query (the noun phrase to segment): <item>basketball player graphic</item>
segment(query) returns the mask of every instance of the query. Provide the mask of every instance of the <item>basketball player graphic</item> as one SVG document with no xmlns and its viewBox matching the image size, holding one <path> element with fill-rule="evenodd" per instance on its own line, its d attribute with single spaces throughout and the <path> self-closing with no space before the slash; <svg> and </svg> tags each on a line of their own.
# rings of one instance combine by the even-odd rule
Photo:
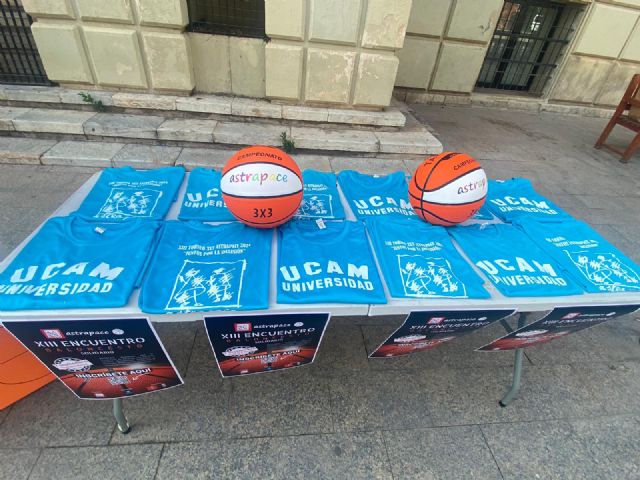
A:
<svg viewBox="0 0 640 480">
<path fill-rule="evenodd" d="M 626 265 L 619 260 L 615 254 L 611 253 L 600 253 L 590 252 L 589 256 L 586 252 L 582 252 L 576 255 L 569 252 L 565 251 L 573 263 L 590 282 L 599 287 L 601 291 L 616 292 L 628 290 L 640 290 L 640 279 L 636 273 Z"/>
</svg>

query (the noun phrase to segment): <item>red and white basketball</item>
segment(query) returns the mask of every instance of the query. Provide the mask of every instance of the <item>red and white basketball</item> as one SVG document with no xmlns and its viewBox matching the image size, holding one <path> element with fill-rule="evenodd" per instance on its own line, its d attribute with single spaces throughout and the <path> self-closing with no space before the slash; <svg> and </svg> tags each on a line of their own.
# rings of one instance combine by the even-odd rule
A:
<svg viewBox="0 0 640 480">
<path fill-rule="evenodd" d="M 277 148 L 265 146 L 253 146 L 242 149 L 229 159 L 222 171 L 221 184 L 221 192 L 226 205 L 233 215 L 245 224 L 259 228 L 271 228 L 285 223 L 295 215 L 303 199 L 303 183 L 300 168 L 290 156 Z"/>
<path fill-rule="evenodd" d="M 486 174 L 478 161 L 465 153 L 445 152 L 427 159 L 415 170 L 409 186 L 410 203 L 419 217 L 428 222 L 436 225 L 449 226 L 463 222 L 473 216 L 482 206 L 487 195 L 488 185 Z"/>
</svg>

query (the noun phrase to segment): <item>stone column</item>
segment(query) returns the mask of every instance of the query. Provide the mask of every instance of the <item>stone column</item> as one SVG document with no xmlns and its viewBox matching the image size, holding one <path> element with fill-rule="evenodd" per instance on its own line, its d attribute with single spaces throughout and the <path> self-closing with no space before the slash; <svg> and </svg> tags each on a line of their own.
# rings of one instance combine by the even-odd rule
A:
<svg viewBox="0 0 640 480">
<path fill-rule="evenodd" d="M 158 91 L 180 93 L 190 93 L 194 87 L 192 67 L 184 29 L 188 22 L 186 0 L 23 0 L 24 8 L 35 20 L 32 31 L 47 74 L 50 79 L 64 85 L 91 85 L 116 89 Z"/>
<path fill-rule="evenodd" d="M 272 39 L 265 47 L 266 97 L 299 103 L 380 108 L 389 105 L 397 72 L 398 62 L 397 52 L 403 45 L 412 0 L 265 0 L 265 33 Z"/>
</svg>

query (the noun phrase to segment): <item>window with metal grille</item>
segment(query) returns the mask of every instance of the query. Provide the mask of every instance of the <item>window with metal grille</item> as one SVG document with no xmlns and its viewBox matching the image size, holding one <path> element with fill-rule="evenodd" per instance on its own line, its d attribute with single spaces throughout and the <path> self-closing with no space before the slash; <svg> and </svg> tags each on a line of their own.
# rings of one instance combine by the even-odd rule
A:
<svg viewBox="0 0 640 480">
<path fill-rule="evenodd" d="M 39 85 L 50 85 L 35 44 L 30 28 L 32 21 L 19 0 L 0 0 L 0 83 Z"/>
<path fill-rule="evenodd" d="M 504 1 L 505 2 L 483 64 L 476 86 L 483 88 L 527 92 L 534 95 L 541 95 L 547 82 L 557 66 L 565 47 L 570 41 L 583 7 L 564 4 L 551 1 L 528 0 Z"/>
<path fill-rule="evenodd" d="M 190 22 L 190 31 L 196 32 L 246 37 L 265 38 L 264 0 L 188 0 L 188 7 Z"/>
</svg>

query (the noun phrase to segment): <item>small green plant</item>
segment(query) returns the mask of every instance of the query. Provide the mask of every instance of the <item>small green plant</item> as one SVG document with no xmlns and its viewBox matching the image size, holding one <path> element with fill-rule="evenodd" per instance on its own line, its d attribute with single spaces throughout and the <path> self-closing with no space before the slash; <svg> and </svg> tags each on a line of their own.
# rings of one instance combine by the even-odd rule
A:
<svg viewBox="0 0 640 480">
<path fill-rule="evenodd" d="M 104 112 L 106 109 L 106 107 L 101 100 L 96 100 L 91 94 L 83 92 L 80 92 L 79 94 L 84 102 L 89 104 L 93 106 L 94 110 L 98 111 L 99 112 Z"/>
<path fill-rule="evenodd" d="M 295 143 L 293 139 L 287 136 L 287 135 L 286 131 L 283 131 L 280 136 L 281 141 L 283 150 L 288 153 L 292 153 L 295 149 Z"/>
</svg>

